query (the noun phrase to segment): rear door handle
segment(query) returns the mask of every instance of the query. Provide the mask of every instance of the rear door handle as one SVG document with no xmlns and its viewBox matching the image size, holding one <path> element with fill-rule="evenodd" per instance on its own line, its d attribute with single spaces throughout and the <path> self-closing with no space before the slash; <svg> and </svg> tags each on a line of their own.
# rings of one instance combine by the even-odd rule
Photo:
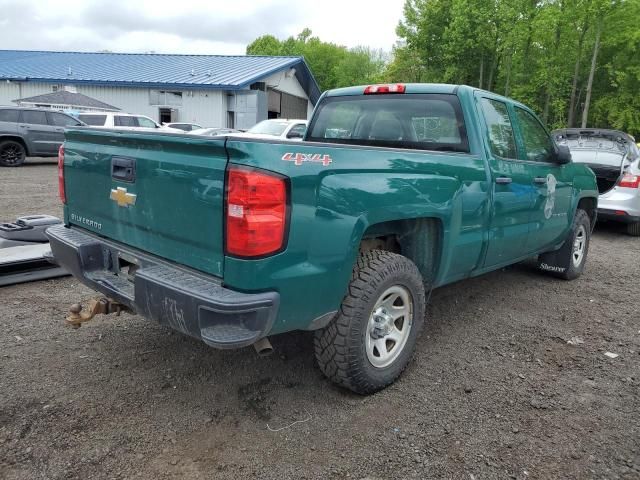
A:
<svg viewBox="0 0 640 480">
<path fill-rule="evenodd" d="M 535 177 L 534 179 L 534 183 L 539 184 L 546 184 L 547 182 L 547 181 L 546 177 Z"/>
<path fill-rule="evenodd" d="M 512 178 L 508 177 L 497 177 L 495 180 L 496 184 L 511 184 L 512 182 Z"/>
</svg>

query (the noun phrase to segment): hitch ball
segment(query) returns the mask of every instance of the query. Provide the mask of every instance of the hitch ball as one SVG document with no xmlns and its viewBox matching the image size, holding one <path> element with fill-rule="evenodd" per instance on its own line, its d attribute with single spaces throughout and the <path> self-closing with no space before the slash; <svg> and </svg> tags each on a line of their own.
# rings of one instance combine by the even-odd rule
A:
<svg viewBox="0 0 640 480">
<path fill-rule="evenodd" d="M 128 311 L 127 307 L 116 301 L 103 297 L 99 297 L 91 300 L 87 311 L 83 311 L 82 305 L 77 303 L 72 305 L 69 310 L 69 314 L 66 318 L 66 324 L 75 329 L 79 328 L 83 323 L 89 321 L 98 314 L 106 314 L 115 313 L 119 316 L 122 311 Z"/>
</svg>

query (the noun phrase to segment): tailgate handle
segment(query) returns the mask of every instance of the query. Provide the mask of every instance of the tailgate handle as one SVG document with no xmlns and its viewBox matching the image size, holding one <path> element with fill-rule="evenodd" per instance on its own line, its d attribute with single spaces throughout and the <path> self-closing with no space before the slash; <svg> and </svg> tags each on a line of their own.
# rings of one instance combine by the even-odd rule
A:
<svg viewBox="0 0 640 480">
<path fill-rule="evenodd" d="M 135 160 L 134 158 L 116 157 L 112 157 L 111 166 L 111 170 L 112 178 L 118 180 L 126 182 L 135 182 L 136 173 Z"/>
</svg>

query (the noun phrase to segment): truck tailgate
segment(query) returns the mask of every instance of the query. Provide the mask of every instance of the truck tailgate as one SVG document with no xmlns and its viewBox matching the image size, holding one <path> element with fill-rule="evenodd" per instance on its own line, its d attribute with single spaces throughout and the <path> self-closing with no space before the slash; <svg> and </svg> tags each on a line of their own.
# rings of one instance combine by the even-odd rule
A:
<svg viewBox="0 0 640 480">
<path fill-rule="evenodd" d="M 223 211 L 224 179 L 227 160 L 223 139 L 188 135 L 90 129 L 72 129 L 66 133 L 64 170 L 67 205 L 65 216 L 66 223 L 86 229 L 105 237 L 213 275 L 223 276 Z"/>
</svg>

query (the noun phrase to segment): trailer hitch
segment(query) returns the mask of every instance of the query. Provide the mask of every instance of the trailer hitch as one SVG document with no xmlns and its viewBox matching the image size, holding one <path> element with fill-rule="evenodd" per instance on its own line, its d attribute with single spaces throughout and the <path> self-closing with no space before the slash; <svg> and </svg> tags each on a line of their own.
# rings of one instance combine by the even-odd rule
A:
<svg viewBox="0 0 640 480">
<path fill-rule="evenodd" d="M 66 318 L 66 324 L 75 329 L 79 328 L 84 323 L 89 321 L 99 314 L 108 314 L 115 313 L 118 317 L 122 311 L 130 312 L 130 309 L 124 305 L 114 300 L 105 297 L 93 298 L 89 303 L 88 309 L 85 312 L 81 304 L 74 304 L 70 307 L 69 314 Z"/>
</svg>

